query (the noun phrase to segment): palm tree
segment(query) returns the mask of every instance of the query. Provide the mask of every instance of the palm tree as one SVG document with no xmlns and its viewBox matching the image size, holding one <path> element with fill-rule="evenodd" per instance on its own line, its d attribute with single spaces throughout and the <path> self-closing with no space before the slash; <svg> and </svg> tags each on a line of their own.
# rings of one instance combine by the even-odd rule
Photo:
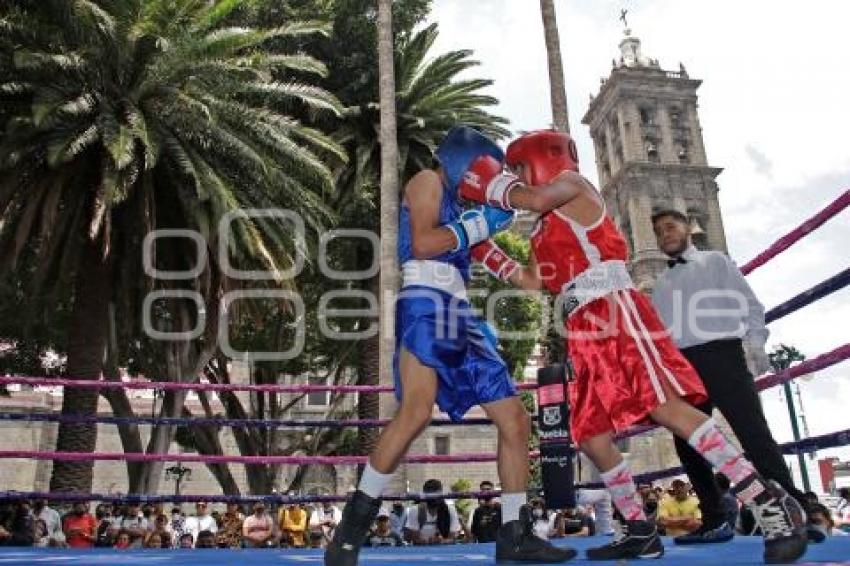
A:
<svg viewBox="0 0 850 566">
<path fill-rule="evenodd" d="M 553 128 L 569 133 L 569 124 L 564 74 L 560 46 L 559 34 L 557 27 L 556 14 L 553 0 L 540 0 L 542 18 L 544 29 L 545 42 L 547 54 L 553 122 Z"/>
<path fill-rule="evenodd" d="M 380 182 L 380 268 L 379 301 L 381 318 L 392 316 L 395 296 L 399 286 L 399 274 L 397 258 L 397 224 L 399 201 L 399 149 L 397 137 L 396 100 L 396 84 L 394 68 L 392 15 L 392 0 L 378 0 L 378 42 L 380 126 L 379 140 L 381 149 L 380 160 L 381 165 Z M 395 347 L 393 333 L 385 330 L 392 327 L 384 323 L 379 330 L 380 345 L 378 360 L 380 368 L 391 368 Z"/>
<path fill-rule="evenodd" d="M 296 22 L 273 29 L 223 27 L 221 23 L 239 3 L 229 0 L 39 0 L 22 9 L 10 9 L 0 22 L 0 88 L 6 132 L 0 145 L 0 274 L 12 269 L 23 255 L 35 263 L 30 290 L 34 300 L 58 290 L 63 282 L 73 287 L 67 371 L 74 378 L 99 378 L 107 346 L 108 304 L 114 300 L 126 329 L 135 326 L 144 294 L 155 288 L 199 290 L 207 301 L 208 321 L 202 339 L 190 345 L 186 340 L 157 345 L 168 354 L 167 373 L 172 378 L 193 379 L 215 350 L 217 299 L 228 283 L 217 262 L 217 246 L 225 244 L 234 266 L 264 268 L 276 276 L 275 285 L 285 284 L 279 275 L 292 263 L 297 249 L 289 226 L 266 219 L 236 218 L 227 244 L 218 241 L 216 226 L 227 213 L 246 208 L 288 208 L 301 214 L 308 228 L 317 230 L 332 216 L 318 196 L 333 187 L 332 173 L 325 161 L 341 162 L 346 156 L 332 140 L 290 116 L 341 112 L 340 103 L 323 89 L 292 79 L 292 71 L 322 75 L 325 66 L 308 56 L 280 52 L 281 39 L 328 33 L 325 25 Z M 184 281 L 155 281 L 141 271 L 141 250 L 144 237 L 157 228 L 190 229 L 204 235 L 209 259 L 199 277 Z M 186 270 L 200 261 L 193 243 L 182 238 L 153 246 L 157 269 Z M 90 491 L 92 464 L 55 462 L 50 490 Z M 96 444 L 95 426 L 61 424 L 56 445 L 59 451 L 91 452 Z M 63 414 L 94 414 L 97 392 L 68 388 L 63 399 Z M 177 331 L 192 326 L 195 314 L 183 305 L 157 309 L 157 318 Z M 183 409 L 181 396 L 164 402 L 176 416 Z M 170 426 L 159 444 L 168 444 Z"/>
</svg>

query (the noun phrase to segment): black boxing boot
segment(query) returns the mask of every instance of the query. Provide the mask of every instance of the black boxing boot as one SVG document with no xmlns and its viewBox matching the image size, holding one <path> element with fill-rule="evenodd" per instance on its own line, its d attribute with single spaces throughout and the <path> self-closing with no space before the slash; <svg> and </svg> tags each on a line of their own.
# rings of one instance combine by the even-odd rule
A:
<svg viewBox="0 0 850 566">
<path fill-rule="evenodd" d="M 360 549 L 380 509 L 381 500 L 370 497 L 358 489 L 344 507 L 340 522 L 334 531 L 333 540 L 328 544 L 324 557 L 325 566 L 356 566 Z"/>
<path fill-rule="evenodd" d="M 533 531 L 533 523 L 530 506 L 525 505 L 520 508 L 520 519 L 503 524 L 498 530 L 496 540 L 496 563 L 559 563 L 567 561 L 576 556 L 576 551 L 571 548 L 560 548 L 536 536 Z"/>
<path fill-rule="evenodd" d="M 806 515 L 800 503 L 793 498 L 776 481 L 767 481 L 755 472 L 734 486 L 731 492 L 744 502 L 761 528 L 764 539 L 764 561 L 769 564 L 793 562 L 804 554 L 807 548 Z"/>
<path fill-rule="evenodd" d="M 662 557 L 664 553 L 664 546 L 659 536 L 656 523 L 645 520 L 633 520 L 623 522 L 621 535 L 609 544 L 587 550 L 587 560 L 653 559 Z"/>
</svg>

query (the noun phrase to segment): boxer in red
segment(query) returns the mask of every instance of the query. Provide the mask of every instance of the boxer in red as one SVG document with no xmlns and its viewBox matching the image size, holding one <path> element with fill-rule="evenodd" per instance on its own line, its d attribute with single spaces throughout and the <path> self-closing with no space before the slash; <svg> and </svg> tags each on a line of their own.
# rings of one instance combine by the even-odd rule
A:
<svg viewBox="0 0 850 566">
<path fill-rule="evenodd" d="M 692 406 L 707 399 L 698 375 L 676 348 L 648 298 L 635 289 L 626 267 L 627 244 L 606 211 L 604 201 L 593 185 L 579 174 L 574 141 L 566 134 L 553 131 L 536 131 L 521 136 L 508 146 L 506 161 L 512 172 L 503 172 L 501 163 L 487 156 L 473 162 L 459 187 L 462 197 L 506 209 L 526 209 L 541 215 L 531 237 L 530 265 L 521 267 L 488 239 L 474 248 L 472 255 L 492 274 L 526 290 L 546 289 L 563 301 L 566 313 L 567 349 L 575 370 L 575 379 L 569 384 L 570 424 L 574 441 L 593 460 L 618 509 L 626 519 L 625 536 L 607 545 L 588 550 L 588 558 L 602 560 L 661 557 L 664 549 L 654 524 L 648 523 L 629 468 L 613 441 L 614 434 L 638 423 L 655 422 L 685 440 L 735 485 L 734 493 L 756 515 L 764 534 L 764 560 L 770 564 L 797 560 L 806 551 L 805 515 L 799 505 L 778 484 L 764 480 L 735 446 L 729 442 L 713 420 Z"/>
</svg>

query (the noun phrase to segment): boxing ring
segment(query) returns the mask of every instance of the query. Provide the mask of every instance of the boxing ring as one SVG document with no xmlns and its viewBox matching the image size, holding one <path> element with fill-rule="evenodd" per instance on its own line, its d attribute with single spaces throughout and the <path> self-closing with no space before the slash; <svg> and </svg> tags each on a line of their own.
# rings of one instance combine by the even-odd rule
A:
<svg viewBox="0 0 850 566">
<path fill-rule="evenodd" d="M 249 561 L 255 564 L 320 564 L 323 551 L 290 549 L 270 550 L 128 550 L 94 549 L 86 550 L 1 548 L 0 564 L 111 564 L 128 561 L 144 564 L 235 564 Z M 392 386 L 321 385 L 253 385 L 153 382 L 120 382 L 28 377 L 0 377 L 0 385 L 56 386 L 101 389 L 108 388 L 140 389 L 161 391 L 250 392 L 301 394 L 319 392 L 346 394 L 393 392 Z M 382 427 L 387 420 L 258 420 L 254 419 L 79 416 L 35 412 L 27 414 L 0 413 L 0 422 L 48 422 L 151 425 L 215 425 L 223 427 L 305 428 L 312 427 L 354 428 Z M 0 498 L 13 500 L 43 498 L 58 502 L 89 501 L 187 502 L 196 501 L 250 503 L 259 500 L 275 504 L 294 502 L 345 501 L 345 496 L 233 496 L 217 494 L 173 496 L 140 494 L 118 495 L 87 493 L 46 493 L 0 491 Z M 448 565 L 493 562 L 494 548 L 492 544 L 458 544 L 441 546 L 363 549 L 360 564 L 370 565 L 431 563 Z M 737 536 L 731 543 L 677 547 L 669 540 L 665 541 L 666 555 L 655 564 L 761 564 L 762 542 L 760 537 Z M 816 214 L 782 237 L 741 268 L 745 275 L 764 265 L 850 206 L 849 189 Z M 366 463 L 367 456 L 256 456 L 179 454 L 180 462 L 307 465 L 354 465 Z M 175 461 L 174 454 L 119 453 L 99 452 L 92 453 L 4 450 L 0 439 L 0 459 L 26 459 L 64 461 Z M 755 384 L 762 391 L 843 362 L 850 358 L 849 342 L 837 345 L 791 368 L 761 377 Z M 850 284 L 850 266 L 766 312 L 767 323 L 789 315 Z M 802 563 L 850 563 L 850 537 L 829 537 L 825 543 L 811 545 Z M 781 445 L 785 455 L 797 454 L 850 445 L 850 428 Z M 404 461 L 409 464 L 425 464 L 493 462 L 497 456 L 486 452 L 447 455 L 410 454 Z M 606 543 L 609 537 L 593 537 L 556 539 L 554 544 L 579 548 L 580 554 L 571 563 L 584 561 L 584 549 Z M 682 473 L 682 469 L 677 467 L 635 476 L 637 482 L 648 482 Z M 462 426 L 488 424 L 488 419 L 468 419 L 455 423 L 445 419 L 435 419 L 431 426 Z M 653 427 L 635 427 L 619 436 L 628 437 L 644 433 Z M 387 495 L 386 500 L 408 500 L 417 498 L 416 494 Z M 450 498 L 476 497 L 478 493 L 453 493 Z M 536 383 L 522 383 L 518 389 L 535 391 Z M 579 484 L 577 488 L 599 488 L 600 484 Z"/>
</svg>

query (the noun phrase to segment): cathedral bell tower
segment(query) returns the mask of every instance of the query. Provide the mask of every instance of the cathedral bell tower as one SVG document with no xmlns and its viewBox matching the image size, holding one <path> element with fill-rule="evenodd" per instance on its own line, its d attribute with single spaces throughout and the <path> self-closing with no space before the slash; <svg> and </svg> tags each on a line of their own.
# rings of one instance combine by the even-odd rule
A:
<svg viewBox="0 0 850 566">
<path fill-rule="evenodd" d="M 651 215 L 658 210 L 673 208 L 689 217 L 694 244 L 699 248 L 727 251 L 715 179 L 722 169 L 708 165 L 698 114 L 697 90 L 702 81 L 690 78 L 681 62 L 678 71 L 666 71 L 660 68 L 658 61 L 642 56 L 640 40 L 626 27 L 620 46 L 620 59 L 613 61 L 610 76 L 602 80 L 599 94 L 593 96 L 582 122 L 589 126 L 594 145 L 600 188 L 609 213 L 627 238 L 631 259 L 629 268 L 638 289 L 649 290 L 656 276 L 665 266 L 666 257 L 658 249 L 651 225 Z"/>
</svg>

